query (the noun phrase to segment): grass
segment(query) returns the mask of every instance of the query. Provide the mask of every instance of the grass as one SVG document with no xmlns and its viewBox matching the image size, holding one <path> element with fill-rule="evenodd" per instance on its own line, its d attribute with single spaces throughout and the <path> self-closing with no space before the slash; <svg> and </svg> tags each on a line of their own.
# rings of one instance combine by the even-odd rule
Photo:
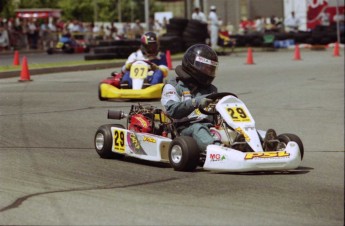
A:
<svg viewBox="0 0 345 226">
<path fill-rule="evenodd" d="M 116 59 L 114 60 L 102 60 L 82 61 L 77 61 L 59 62 L 47 63 L 41 64 L 37 64 L 29 63 L 28 65 L 29 69 L 39 69 L 46 68 L 65 67 L 73 66 L 86 65 L 100 64 L 109 63 L 120 63 L 125 61 L 125 59 Z M 13 71 L 17 71 L 21 70 L 21 66 L 8 65 L 6 66 L 0 66 L 0 72 Z"/>
<path fill-rule="evenodd" d="M 86 61 L 82 60 L 78 61 L 58 62 L 40 64 L 36 64 L 30 63 L 28 65 L 29 69 L 39 69 L 46 68 L 65 67 L 75 66 L 86 65 L 91 65 L 96 64 L 94 65 L 100 64 L 115 63 L 113 64 L 119 63 L 123 63 L 127 60 L 125 59 L 113 59 L 109 60 L 94 60 Z M 0 72 L 19 71 L 21 70 L 21 66 L 8 65 L 6 66 L 0 66 Z M 184 55 L 182 53 L 180 54 L 174 54 L 171 59 L 177 58 L 182 59 L 180 58 Z"/>
</svg>

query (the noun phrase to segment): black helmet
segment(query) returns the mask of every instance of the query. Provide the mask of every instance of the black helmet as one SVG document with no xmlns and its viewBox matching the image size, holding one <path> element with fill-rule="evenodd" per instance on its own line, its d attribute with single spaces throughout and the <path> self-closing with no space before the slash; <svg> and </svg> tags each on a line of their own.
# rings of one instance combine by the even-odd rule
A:
<svg viewBox="0 0 345 226">
<path fill-rule="evenodd" d="M 157 35 L 153 32 L 147 32 L 141 36 L 141 41 L 140 39 L 141 44 L 141 48 L 142 52 L 146 55 L 156 56 L 158 53 L 158 48 Z"/>
<path fill-rule="evenodd" d="M 197 82 L 201 86 L 209 86 L 213 81 L 215 77 L 215 73 L 218 65 L 218 57 L 215 51 L 211 49 L 208 45 L 202 44 L 196 44 L 187 49 L 185 53 L 182 61 L 182 65 L 177 66 L 175 70 L 178 76 L 183 80 L 190 80 L 190 77 Z"/>
</svg>

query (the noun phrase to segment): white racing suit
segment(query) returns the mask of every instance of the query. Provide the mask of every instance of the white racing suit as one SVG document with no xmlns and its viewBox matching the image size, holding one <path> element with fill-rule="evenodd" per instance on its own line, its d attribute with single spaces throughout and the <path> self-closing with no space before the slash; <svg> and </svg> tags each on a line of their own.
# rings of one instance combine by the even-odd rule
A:
<svg viewBox="0 0 345 226">
<path fill-rule="evenodd" d="M 163 89 L 162 94 L 161 103 L 164 107 L 167 114 L 174 119 L 174 122 L 177 127 L 177 131 L 182 135 L 187 136 L 191 136 L 197 143 L 201 151 L 205 151 L 207 146 L 208 145 L 214 143 L 215 140 L 211 134 L 209 128 L 211 126 L 212 118 L 209 116 L 202 114 L 198 109 L 195 102 L 194 98 L 207 95 L 213 93 L 217 93 L 217 89 L 213 84 L 206 88 L 197 88 L 195 92 L 192 93 L 190 89 L 181 81 L 178 81 L 177 84 L 171 83 L 166 84 Z"/>
</svg>

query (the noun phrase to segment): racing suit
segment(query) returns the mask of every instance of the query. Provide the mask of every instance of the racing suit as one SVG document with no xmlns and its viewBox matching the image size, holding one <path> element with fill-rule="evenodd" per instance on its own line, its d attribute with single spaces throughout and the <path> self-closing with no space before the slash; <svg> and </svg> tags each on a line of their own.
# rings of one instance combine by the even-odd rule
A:
<svg viewBox="0 0 345 226">
<path fill-rule="evenodd" d="M 158 55 L 152 58 L 152 57 L 149 58 L 144 55 L 140 49 L 139 50 L 133 53 L 129 56 L 123 69 L 124 75 L 121 82 L 124 83 L 124 82 L 128 82 L 128 86 L 132 88 L 132 80 L 130 77 L 130 67 L 133 62 L 140 60 L 144 60 L 149 61 L 157 65 L 158 69 L 154 70 L 153 74 L 152 75 L 147 77 L 147 82 L 151 84 L 152 85 L 160 83 L 164 82 L 163 81 L 164 77 L 166 77 L 165 70 L 160 68 L 162 65 L 166 67 L 167 65 L 166 57 L 164 53 L 158 53 Z"/>
<path fill-rule="evenodd" d="M 165 109 L 167 115 L 168 115 L 174 119 L 174 122 L 180 135 L 190 136 L 196 141 L 198 146 L 201 151 L 205 151 L 208 145 L 214 143 L 215 139 L 211 134 L 209 128 L 211 126 L 212 118 L 209 116 L 203 114 L 198 110 L 197 105 L 198 100 L 205 97 L 209 94 L 217 92 L 217 88 L 212 84 L 206 88 L 197 87 L 192 93 L 190 88 L 184 83 L 181 80 L 176 83 L 169 81 L 164 87 L 162 93 L 161 103 Z"/>
</svg>

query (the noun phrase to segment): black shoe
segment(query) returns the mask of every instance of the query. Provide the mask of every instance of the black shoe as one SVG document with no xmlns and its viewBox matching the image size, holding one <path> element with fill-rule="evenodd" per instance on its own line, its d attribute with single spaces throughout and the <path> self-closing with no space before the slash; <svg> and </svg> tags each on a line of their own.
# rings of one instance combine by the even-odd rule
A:
<svg viewBox="0 0 345 226">
<path fill-rule="evenodd" d="M 277 135 L 275 131 L 276 130 L 270 129 L 269 128 L 266 132 L 266 134 L 263 143 L 263 147 L 264 151 L 275 151 L 279 142 L 278 138 L 277 140 Z"/>
</svg>

